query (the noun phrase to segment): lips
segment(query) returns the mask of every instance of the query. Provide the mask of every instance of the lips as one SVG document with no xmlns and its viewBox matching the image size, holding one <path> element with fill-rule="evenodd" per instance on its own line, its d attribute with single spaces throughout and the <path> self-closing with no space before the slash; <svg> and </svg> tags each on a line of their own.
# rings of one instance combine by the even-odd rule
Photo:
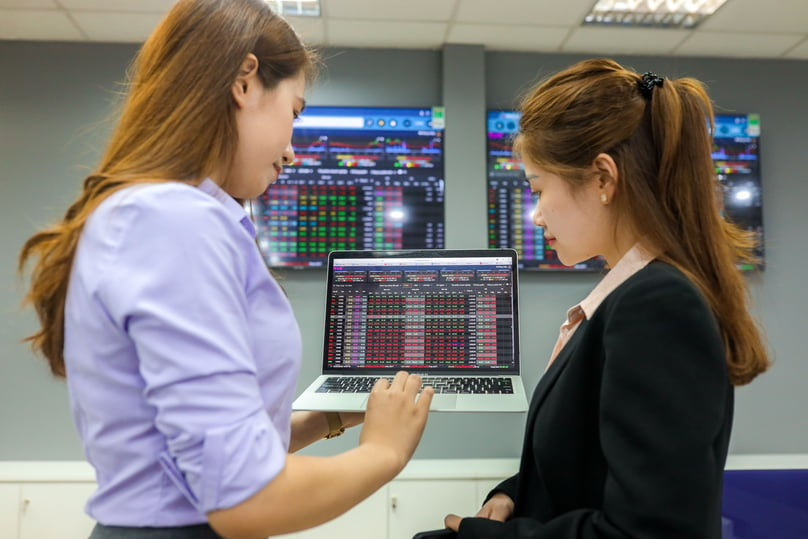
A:
<svg viewBox="0 0 808 539">
<path fill-rule="evenodd" d="M 270 184 L 271 184 L 275 183 L 278 179 L 283 170 L 283 167 L 279 165 L 273 163 L 273 167 L 276 173 L 274 178 L 270 179 Z"/>
</svg>

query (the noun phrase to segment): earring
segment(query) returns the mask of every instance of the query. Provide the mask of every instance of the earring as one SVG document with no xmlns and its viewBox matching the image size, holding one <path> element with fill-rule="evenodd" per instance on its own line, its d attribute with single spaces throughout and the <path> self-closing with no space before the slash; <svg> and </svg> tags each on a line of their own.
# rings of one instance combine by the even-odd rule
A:
<svg viewBox="0 0 808 539">
<path fill-rule="evenodd" d="M 604 193 L 602 193 L 600 198 L 602 202 L 602 203 L 607 204 L 608 202 L 608 198 L 606 194 Z"/>
</svg>

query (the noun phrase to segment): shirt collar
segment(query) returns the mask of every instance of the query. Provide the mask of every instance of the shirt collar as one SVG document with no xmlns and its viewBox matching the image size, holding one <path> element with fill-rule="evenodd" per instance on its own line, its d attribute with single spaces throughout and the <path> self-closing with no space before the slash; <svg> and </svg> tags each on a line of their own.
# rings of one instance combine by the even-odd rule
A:
<svg viewBox="0 0 808 539">
<path fill-rule="evenodd" d="M 223 204 L 228 214 L 235 220 L 241 224 L 252 237 L 256 237 L 256 230 L 253 224 L 242 205 L 234 199 L 210 178 L 205 178 L 198 186 L 199 189 L 211 196 Z"/>
<path fill-rule="evenodd" d="M 583 301 L 569 309 L 567 314 L 569 322 L 578 309 L 582 310 L 587 319 L 591 319 L 596 310 L 606 297 L 629 278 L 642 269 L 656 257 L 643 247 L 639 242 L 631 247 Z"/>
</svg>

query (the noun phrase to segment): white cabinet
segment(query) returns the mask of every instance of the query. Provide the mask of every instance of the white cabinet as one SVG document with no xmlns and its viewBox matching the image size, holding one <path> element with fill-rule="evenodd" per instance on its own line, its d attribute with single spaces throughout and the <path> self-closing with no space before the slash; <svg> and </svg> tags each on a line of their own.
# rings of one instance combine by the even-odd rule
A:
<svg viewBox="0 0 808 539">
<path fill-rule="evenodd" d="M 386 517 L 387 499 L 386 487 L 384 487 L 358 505 L 336 519 L 314 528 L 298 533 L 296 539 L 331 539 L 340 538 L 363 539 L 376 539 L 385 538 L 387 531 L 387 521 Z"/>
<path fill-rule="evenodd" d="M 273 536 L 273 539 L 333 539 L 337 538 L 366 539 L 383 539 L 386 535 L 386 513 L 387 501 L 386 490 L 384 487 L 344 514 L 331 521 L 310 529 L 299 532 L 277 536 Z"/>
<path fill-rule="evenodd" d="M 423 479 L 424 473 L 415 479 L 397 479 L 386 486 L 345 514 L 332 521 L 306 531 L 280 536 L 272 539 L 332 539 L 339 538 L 364 539 L 411 539 L 415 532 L 442 528 L 445 515 L 453 512 L 463 517 L 475 515 L 487 493 L 502 480 L 498 479 Z"/>
<path fill-rule="evenodd" d="M 0 538 L 17 539 L 19 531 L 20 491 L 20 485 L 12 483 L 0 483 Z"/>
<path fill-rule="evenodd" d="M 444 517 L 450 513 L 466 516 L 475 514 L 478 510 L 477 499 L 477 480 L 431 480 L 418 479 L 414 480 L 395 480 L 388 485 L 389 499 L 389 528 L 388 539 L 411 539 L 415 532 L 443 528 Z"/>
<path fill-rule="evenodd" d="M 20 486 L 21 514 L 19 528 L 19 539 L 41 539 L 51 537 L 58 537 L 68 539 L 86 539 L 90 534 L 95 522 L 84 511 L 84 505 L 95 488 L 95 483 L 25 483 Z"/>
<path fill-rule="evenodd" d="M 396 479 L 338 518 L 314 528 L 277 537 L 284 539 L 410 539 L 418 531 L 441 528 L 446 514 L 453 513 L 463 516 L 475 515 L 488 491 L 499 482 L 499 477 L 506 477 L 514 472 L 518 463 L 515 459 L 446 460 L 412 461 Z M 83 512 L 86 501 L 95 489 L 94 471 L 85 463 L 45 462 L 0 462 L 0 539 L 87 539 L 94 525 L 93 520 Z"/>
</svg>

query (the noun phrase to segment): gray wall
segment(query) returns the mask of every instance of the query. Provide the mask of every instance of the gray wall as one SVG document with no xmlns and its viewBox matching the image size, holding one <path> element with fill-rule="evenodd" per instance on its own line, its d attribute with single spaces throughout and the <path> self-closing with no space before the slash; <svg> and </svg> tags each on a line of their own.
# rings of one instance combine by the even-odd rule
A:
<svg viewBox="0 0 808 539">
<path fill-rule="evenodd" d="M 125 45 L 0 42 L 0 328 L 0 460 L 67 460 L 83 458 L 72 424 L 64 382 L 51 379 L 42 360 L 33 356 L 20 339 L 35 329 L 33 313 L 19 310 L 22 288 L 14 269 L 21 244 L 36 229 L 59 216 L 78 191 L 80 180 L 95 163 L 109 128 L 105 122 L 135 47 Z M 808 88 L 806 62 L 748 60 L 617 57 L 624 64 L 670 76 L 692 75 L 706 81 L 717 104 L 727 110 L 761 113 L 764 216 L 768 265 L 763 275 L 749 276 L 757 314 L 765 326 L 776 363 L 773 369 L 749 386 L 739 389 L 731 453 L 808 453 L 808 437 L 802 418 L 808 399 L 803 387 L 808 367 L 801 354 L 808 344 L 800 311 L 808 302 L 808 294 L 798 279 L 806 265 L 808 215 L 803 206 L 808 197 L 808 184 L 803 176 L 804 148 L 808 135 L 804 97 Z M 311 104 L 356 105 L 446 106 L 447 247 L 485 247 L 484 108 L 507 107 L 539 77 L 578 60 L 581 56 L 487 52 L 477 46 L 451 46 L 442 51 L 326 50 L 327 69 L 308 97 Z M 522 273 L 521 292 L 524 381 L 531 391 L 540 376 L 567 307 L 583 298 L 599 279 L 596 275 Z M 525 416 L 521 414 L 432 414 L 416 458 L 516 457 L 519 452 Z M 322 270 L 280 271 L 303 331 L 305 357 L 298 389 L 302 390 L 318 371 L 323 321 L 324 274 Z M 330 454 L 356 444 L 357 433 L 306 449 L 308 454 Z"/>
</svg>

